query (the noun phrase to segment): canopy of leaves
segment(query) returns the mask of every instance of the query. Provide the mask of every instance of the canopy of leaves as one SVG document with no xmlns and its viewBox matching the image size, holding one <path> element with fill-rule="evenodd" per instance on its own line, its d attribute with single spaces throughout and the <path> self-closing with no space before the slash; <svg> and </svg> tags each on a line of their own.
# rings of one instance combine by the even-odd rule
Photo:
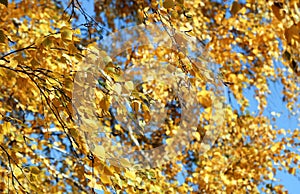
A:
<svg viewBox="0 0 300 194">
<path fill-rule="evenodd" d="M 201 0 L 170 0 L 150 1 L 94 0 L 94 13 L 86 12 L 83 7 L 85 1 L 74 0 L 63 2 L 55 0 L 11 1 L 0 0 L 0 175 L 0 192 L 41 193 L 89 193 L 101 190 L 106 192 L 127 193 L 216 193 L 223 191 L 230 193 L 257 193 L 261 191 L 284 193 L 285 189 L 275 177 L 279 170 L 299 177 L 300 160 L 299 149 L 300 129 L 279 129 L 274 124 L 275 117 L 267 116 L 268 107 L 272 106 L 269 96 L 276 91 L 272 87 L 277 87 L 277 97 L 291 116 L 299 114 L 300 38 L 300 3 L 296 0 L 283 1 L 279 0 L 234 2 Z M 168 88 L 166 83 L 142 83 L 135 88 L 133 80 L 126 80 L 126 76 L 131 76 L 125 69 L 140 66 L 144 64 L 158 65 L 157 61 L 172 63 L 171 70 L 189 75 L 190 88 L 194 88 L 196 93 L 195 100 L 203 107 L 198 115 L 188 115 L 199 119 L 198 126 L 194 128 L 188 144 L 180 146 L 180 151 L 172 154 L 172 158 L 152 168 L 137 169 L 125 158 L 110 160 L 112 153 L 106 149 L 105 142 L 97 145 L 100 135 L 91 129 L 97 124 L 118 147 L 132 146 L 127 152 L 139 150 L 149 150 L 170 142 L 170 138 L 183 133 L 188 129 L 178 124 L 182 119 L 180 105 L 181 96 Z M 118 56 L 112 56 L 105 50 L 98 49 L 104 35 L 128 26 L 139 25 L 149 26 L 155 22 L 182 35 L 165 34 L 173 39 L 185 41 L 184 36 L 193 38 L 202 43 L 206 56 L 196 64 L 183 57 L 186 44 L 181 44 L 174 49 L 142 46 L 124 52 Z M 146 127 L 151 119 L 159 119 L 159 114 L 152 111 L 149 105 L 153 101 L 161 104 L 168 117 L 155 132 L 148 136 L 143 129 L 138 128 L 135 136 L 126 127 L 130 124 L 118 122 L 113 112 L 114 108 L 113 93 L 120 91 L 121 83 L 131 92 L 130 113 L 124 113 L 132 119 L 142 118 Z M 94 98 L 86 96 L 81 105 L 74 104 L 73 88 L 82 87 L 89 79 L 77 81 L 76 76 L 91 51 L 98 53 L 104 65 L 100 67 Z M 203 140 L 214 124 L 213 104 L 213 95 L 207 84 L 220 79 L 225 88 L 230 94 L 229 102 L 223 108 L 223 121 L 217 132 L 217 141 L 205 142 L 212 147 L 203 154 Z M 217 78 L 206 74 L 201 61 L 217 64 L 220 73 Z M 90 126 L 77 124 L 83 114 L 83 119 L 88 119 L 90 115 L 97 115 L 97 122 L 87 122 Z M 90 101 L 96 112 L 90 112 L 83 107 Z M 250 113 L 250 107 L 255 99 L 257 103 L 256 112 Z M 254 96 L 244 94 L 246 90 L 253 90 Z M 163 153 L 157 152 L 158 157 L 164 158 Z M 84 95 L 86 90 L 76 90 Z M 201 49 L 195 45 L 192 50 Z M 144 67 L 143 71 L 149 71 L 148 67 Z M 161 75 L 153 73 L 153 78 Z M 276 116 L 280 113 L 271 113 Z M 171 56 L 166 60 L 166 55 Z M 91 56 L 91 60 L 97 60 Z M 86 69 L 86 73 L 92 72 Z"/>
</svg>

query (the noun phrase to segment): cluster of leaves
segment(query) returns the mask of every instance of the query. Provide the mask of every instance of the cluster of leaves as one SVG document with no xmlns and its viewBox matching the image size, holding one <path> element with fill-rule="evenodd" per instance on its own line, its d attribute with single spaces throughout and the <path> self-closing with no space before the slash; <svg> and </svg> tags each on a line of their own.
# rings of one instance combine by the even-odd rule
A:
<svg viewBox="0 0 300 194">
<path fill-rule="evenodd" d="M 0 0 L 0 170 L 0 192 L 7 192 L 11 190 L 28 193 L 35 192 L 53 193 L 58 192 L 93 192 L 97 189 L 107 191 L 126 192 L 183 193 L 192 192 L 215 193 L 220 191 L 233 192 L 259 192 L 259 186 L 268 192 L 281 192 L 285 189 L 274 178 L 278 170 L 285 170 L 290 174 L 298 176 L 299 162 L 299 130 L 274 129 L 269 118 L 263 114 L 268 105 L 267 97 L 271 92 L 270 85 L 278 82 L 282 88 L 282 101 L 291 115 L 299 113 L 299 42 L 300 23 L 299 2 L 295 0 L 285 1 L 258 1 L 248 0 L 243 4 L 235 1 L 231 4 L 205 0 L 199 1 L 166 0 L 162 1 L 95 1 L 95 20 L 88 15 L 77 0 L 70 1 L 65 11 L 61 2 L 44 0 L 9 2 Z M 152 113 L 148 105 L 152 99 L 166 105 L 166 111 L 170 116 L 149 139 L 143 134 L 134 137 L 118 122 L 111 110 L 113 96 L 109 87 L 109 76 L 116 84 L 123 75 L 119 70 L 143 64 L 159 65 L 153 58 L 163 63 L 166 55 L 174 56 L 174 66 L 190 76 L 191 87 L 202 88 L 197 91 L 197 100 L 204 108 L 199 117 L 199 125 L 194 131 L 189 144 L 171 160 L 156 168 L 135 171 L 127 159 L 121 159 L 118 165 L 114 165 L 115 160 L 107 161 L 108 152 L 102 145 L 92 144 L 88 141 L 93 139 L 91 128 L 81 129 L 76 122 L 78 115 L 96 114 L 74 109 L 72 102 L 74 79 L 79 67 L 87 56 L 87 50 L 97 47 L 98 37 L 102 32 L 96 22 L 102 23 L 112 30 L 131 24 L 160 22 L 164 25 L 196 38 L 205 45 L 209 58 L 220 66 L 223 81 L 239 105 L 236 109 L 230 102 L 225 109 L 224 122 L 218 131 L 219 135 L 218 141 L 212 142 L 212 148 L 202 155 L 202 140 L 212 124 L 212 95 L 206 84 L 212 80 L 203 74 L 203 70 L 192 63 L 180 60 L 181 52 L 159 48 L 141 47 L 134 51 L 125 53 L 125 66 L 116 66 L 120 62 L 116 57 L 102 69 L 106 75 L 99 80 L 99 87 L 96 91 L 95 105 L 101 126 L 109 138 L 115 138 L 119 146 L 134 145 L 131 151 L 152 149 L 162 144 L 175 134 L 187 130 L 177 124 L 180 122 L 180 112 L 177 107 L 180 99 L 165 86 L 154 83 L 143 84 L 134 89 L 131 82 L 125 82 L 125 88 L 133 90 L 130 104 L 133 111 L 132 117 L 141 116 L 146 121 L 159 117 Z M 250 97 L 243 93 L 245 88 L 254 89 L 258 107 L 258 115 L 248 113 Z M 85 18 L 88 36 L 84 35 L 75 22 L 81 13 Z M 177 179 L 178 175 L 185 179 L 180 183 Z M 115 25 L 116 20 L 125 25 Z M 113 89 L 118 92 L 118 85 Z M 283 64 L 278 66 L 277 61 Z"/>
</svg>

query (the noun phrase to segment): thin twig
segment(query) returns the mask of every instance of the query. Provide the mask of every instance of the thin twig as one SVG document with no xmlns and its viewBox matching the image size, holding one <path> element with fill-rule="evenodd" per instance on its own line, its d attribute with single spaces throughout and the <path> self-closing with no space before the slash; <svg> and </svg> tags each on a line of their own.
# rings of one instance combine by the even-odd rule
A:
<svg viewBox="0 0 300 194">
<path fill-rule="evenodd" d="M 10 160 L 11 162 L 12 160 L 17 167 L 18 168 L 20 169 L 26 180 L 30 183 L 30 182 L 23 170 L 18 164 L 10 155 L 4 147 L 0 144 L 0 148 L 4 151 L 7 156 L 9 164 L 10 169 L 12 174 L 12 183 L 16 191 L 16 189 L 14 183 L 14 178 L 18 183 L 24 190 L 26 190 L 23 185 L 22 185 L 14 174 L 13 172 L 13 168 L 12 168 Z M 26 193 L 28 193 L 27 191 Z"/>
<path fill-rule="evenodd" d="M 3 55 L 4 56 L 0 57 L 0 60 L 3 60 L 9 63 L 10 61 L 4 58 L 10 55 L 24 50 L 34 48 L 32 49 L 36 49 L 37 48 L 33 46 L 34 44 L 34 43 L 26 47 L 15 50 Z"/>
</svg>

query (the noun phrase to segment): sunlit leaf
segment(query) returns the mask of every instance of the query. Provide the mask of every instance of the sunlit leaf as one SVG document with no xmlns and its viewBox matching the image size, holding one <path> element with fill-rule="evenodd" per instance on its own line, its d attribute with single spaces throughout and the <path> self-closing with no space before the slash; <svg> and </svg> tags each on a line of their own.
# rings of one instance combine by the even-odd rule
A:
<svg viewBox="0 0 300 194">
<path fill-rule="evenodd" d="M 100 145 L 96 145 L 94 149 L 95 154 L 100 157 L 102 158 L 106 158 L 105 157 L 106 152 L 104 147 Z"/>
<path fill-rule="evenodd" d="M 136 175 L 134 171 L 132 171 L 126 170 L 125 174 L 123 175 L 126 177 L 133 180 L 136 178 Z"/>
<path fill-rule="evenodd" d="M 67 27 L 62 27 L 61 30 L 61 38 L 66 41 L 72 41 L 73 32 L 72 29 L 71 29 Z"/>
</svg>

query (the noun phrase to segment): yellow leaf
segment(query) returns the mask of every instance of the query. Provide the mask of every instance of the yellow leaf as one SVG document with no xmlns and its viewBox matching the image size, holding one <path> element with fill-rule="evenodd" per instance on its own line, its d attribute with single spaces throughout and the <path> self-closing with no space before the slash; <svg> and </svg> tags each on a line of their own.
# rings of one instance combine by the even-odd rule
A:
<svg viewBox="0 0 300 194">
<path fill-rule="evenodd" d="M 44 48 L 48 49 L 52 47 L 53 46 L 53 42 L 51 37 L 46 37 L 41 44 L 41 46 L 42 44 Z"/>
<path fill-rule="evenodd" d="M 122 86 L 118 83 L 117 83 L 113 85 L 113 88 L 115 92 L 119 95 L 121 94 L 122 90 Z"/>
<path fill-rule="evenodd" d="M 239 9 L 239 13 L 244 14 L 246 14 L 247 10 L 246 6 L 245 8 L 244 6 L 240 11 Z"/>
<path fill-rule="evenodd" d="M 3 125 L 3 131 L 2 132 L 4 135 L 10 133 L 11 123 L 9 122 L 5 122 Z"/>
<path fill-rule="evenodd" d="M 195 137 L 197 141 L 200 141 L 200 136 L 199 132 L 193 132 L 193 137 Z"/>
<path fill-rule="evenodd" d="M 173 143 L 174 139 L 173 138 L 170 138 L 166 139 L 166 141 L 167 145 L 171 145 Z"/>
<path fill-rule="evenodd" d="M 94 151 L 94 153 L 98 156 L 102 158 L 105 158 L 105 148 L 101 145 L 96 145 Z"/>
<path fill-rule="evenodd" d="M 230 13 L 234 16 L 236 15 L 243 6 L 237 2 L 236 1 L 234 2 L 233 3 L 231 7 Z"/>
<path fill-rule="evenodd" d="M 100 178 L 102 183 L 105 184 L 111 184 L 112 183 L 110 178 L 111 177 L 105 174 L 101 174 Z"/>
<path fill-rule="evenodd" d="M 65 26 L 61 28 L 61 38 L 65 41 L 72 41 L 72 37 L 73 33 L 72 29 L 69 28 Z"/>
<path fill-rule="evenodd" d="M 277 19 L 281 21 L 285 16 L 284 16 L 283 12 L 279 11 L 284 7 L 282 7 L 282 3 L 274 3 L 271 8 L 273 12 L 273 13 Z"/>
<path fill-rule="evenodd" d="M 95 183 L 93 186 L 94 189 L 98 190 L 103 191 L 103 185 L 99 184 L 100 183 Z"/>
<path fill-rule="evenodd" d="M 76 30 L 75 28 L 74 34 L 80 35 L 81 33 L 80 29 L 78 27 Z"/>
<path fill-rule="evenodd" d="M 18 61 L 16 60 L 11 60 L 10 63 L 10 67 L 15 68 L 17 67 L 18 63 Z"/>
<path fill-rule="evenodd" d="M 232 73 L 228 76 L 227 80 L 232 83 L 236 83 L 237 79 L 237 78 L 236 74 Z"/>
<path fill-rule="evenodd" d="M 103 170 L 103 173 L 109 176 L 111 176 L 115 173 L 115 169 L 114 169 L 113 165 L 109 166 L 105 166 Z"/>
<path fill-rule="evenodd" d="M 237 79 L 238 77 L 238 81 L 243 82 L 245 80 L 245 76 L 242 74 L 238 74 Z"/>
<path fill-rule="evenodd" d="M 40 169 L 37 167 L 36 166 L 32 166 L 31 168 L 30 166 L 30 171 L 31 173 L 36 175 L 40 173 Z"/>
<path fill-rule="evenodd" d="M 120 159 L 120 162 L 122 166 L 127 168 L 131 166 L 131 164 L 129 160 L 125 158 L 121 158 L 123 159 Z"/>
<path fill-rule="evenodd" d="M 201 105 L 205 108 L 211 107 L 212 105 L 212 100 L 210 96 L 211 96 L 210 92 L 206 91 L 207 90 L 203 90 L 197 94 L 198 100 Z"/>
<path fill-rule="evenodd" d="M 271 148 L 272 153 L 273 152 L 277 151 L 280 147 L 281 143 L 279 142 L 275 143 Z"/>
<path fill-rule="evenodd" d="M 285 36 L 288 42 L 291 43 L 292 43 L 292 39 L 293 40 L 300 42 L 300 38 L 299 33 L 300 30 L 298 26 L 296 25 L 294 25 L 289 28 L 285 30 Z"/>
<path fill-rule="evenodd" d="M 132 81 L 129 81 L 125 83 L 125 88 L 130 91 L 134 90 L 134 85 Z"/>
<path fill-rule="evenodd" d="M 159 3 L 160 7 L 163 7 L 163 1 L 161 0 L 159 0 Z M 141 16 L 143 17 L 139 16 L 142 18 L 141 21 L 143 19 L 144 15 Z"/>
<path fill-rule="evenodd" d="M 289 168 L 288 172 L 293 175 L 295 175 L 296 171 L 296 168 Z"/>
<path fill-rule="evenodd" d="M 180 29 L 180 31 L 185 32 L 191 31 L 192 29 L 192 27 L 191 26 L 187 27 L 185 26 L 181 26 Z M 185 43 L 182 41 L 186 41 L 185 42 L 187 41 L 182 37 L 178 36 L 174 38 L 177 39 L 175 40 L 179 42 L 181 41 L 178 41 L 178 37 L 179 38 L 183 39 L 181 42 L 181 43 Z"/>
<path fill-rule="evenodd" d="M 167 9 L 170 8 L 174 7 L 175 5 L 175 4 L 174 0 L 165 0 L 163 3 L 163 7 Z"/>
<path fill-rule="evenodd" d="M 135 172 L 127 170 L 124 175 L 126 177 L 130 179 L 135 180 L 136 177 Z"/>
<path fill-rule="evenodd" d="M 273 173 L 271 172 L 268 173 L 268 177 L 271 181 L 273 178 Z"/>
<path fill-rule="evenodd" d="M 20 168 L 15 168 L 14 171 L 14 175 L 17 177 L 21 176 L 23 173 Z"/>
</svg>

